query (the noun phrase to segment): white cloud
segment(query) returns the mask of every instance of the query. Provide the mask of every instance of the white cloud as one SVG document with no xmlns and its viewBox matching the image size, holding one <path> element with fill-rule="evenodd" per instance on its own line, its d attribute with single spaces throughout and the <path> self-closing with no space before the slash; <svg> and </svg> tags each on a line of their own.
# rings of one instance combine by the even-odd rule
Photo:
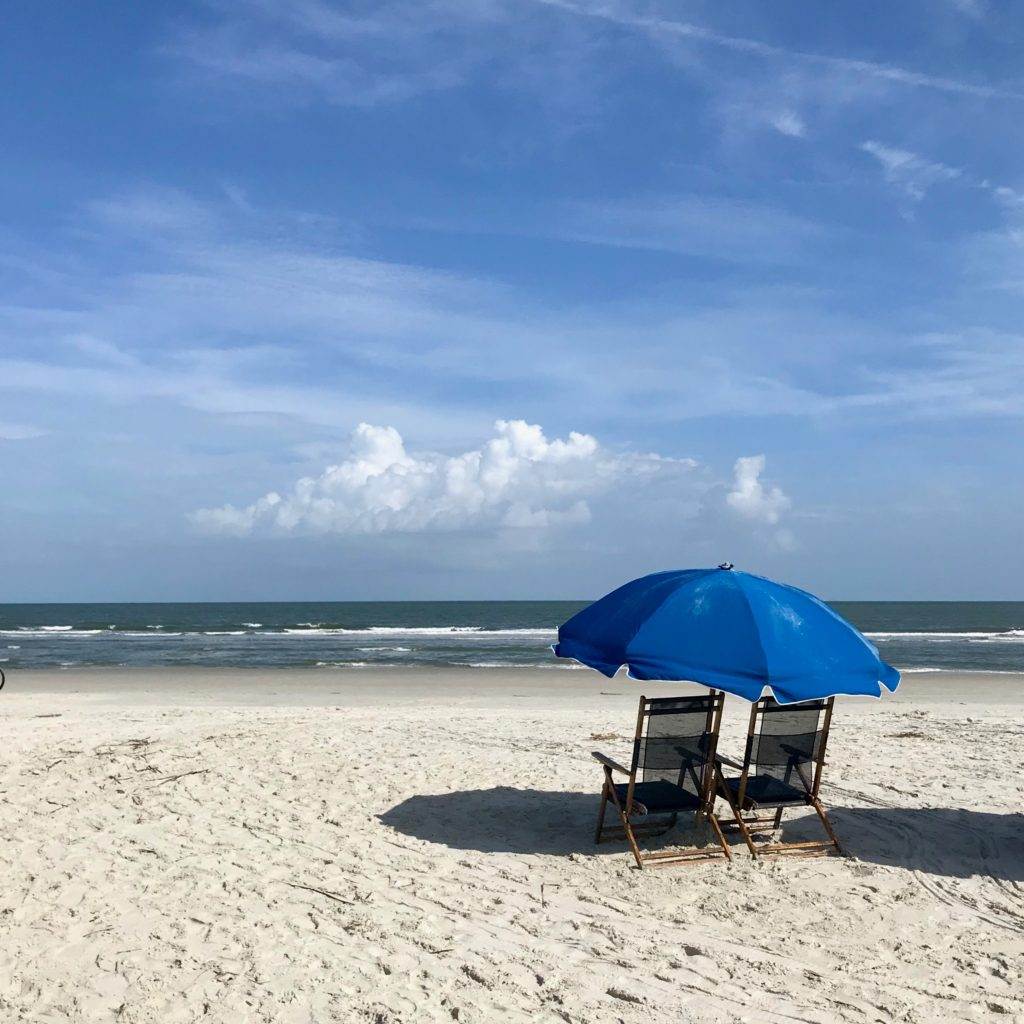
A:
<svg viewBox="0 0 1024 1024">
<path fill-rule="evenodd" d="M 47 431 L 30 425 L 6 422 L 0 422 L 0 441 L 14 441 L 35 439 L 46 435 Z"/>
<path fill-rule="evenodd" d="M 154 409 L 167 404 L 220 416 L 282 416 L 289 445 L 325 429 L 332 440 L 361 420 L 414 430 L 423 445 L 446 447 L 492 419 L 494 388 L 541 420 L 570 393 L 579 408 L 601 408 L 610 426 L 728 415 L 839 416 L 851 420 L 884 411 L 894 418 L 1023 414 L 1019 337 L 1003 336 L 991 343 L 954 320 L 949 345 L 920 344 L 919 337 L 827 309 L 827 291 L 741 285 L 713 288 L 692 307 L 628 296 L 552 310 L 530 290 L 410 265 L 350 256 L 340 246 L 318 247 L 323 232 L 294 211 L 264 212 L 233 222 L 226 202 L 193 219 L 190 231 L 158 230 L 182 204 L 171 198 L 166 217 L 152 210 L 161 193 L 149 193 L 145 203 L 130 196 L 94 205 L 81 230 L 108 240 L 113 261 L 94 277 L 76 264 L 73 276 L 58 256 L 39 268 L 39 306 L 11 305 L 0 311 L 0 394 L 22 394 L 35 403 L 62 400 Z M 816 239 L 814 226 L 739 204 L 702 206 L 692 197 L 573 207 L 573 226 L 615 245 L 648 231 L 646 245 L 683 246 L 690 239 L 710 238 L 721 254 L 755 250 L 752 259 L 805 259 Z M 1020 240 L 1001 238 L 973 256 L 979 272 L 1012 276 L 1005 286 L 1019 288 Z M 1002 351 L 1002 371 L 991 374 L 984 354 L 994 345 Z M 892 368 L 892 351 L 913 351 L 910 370 Z M 771 345 L 754 341 L 771 324 Z M 140 272 L 137 254 L 144 245 L 146 270 Z M 457 392 L 465 399 L 453 404 L 442 397 Z M 632 358 L 620 358 L 625 338 Z"/>
<path fill-rule="evenodd" d="M 366 107 L 403 101 L 424 92 L 448 88 L 459 84 L 464 73 L 461 63 L 455 59 L 435 66 L 412 68 L 401 73 L 384 73 L 368 68 L 347 54 L 324 56 L 274 42 L 256 43 L 240 39 L 232 32 L 215 32 L 203 34 L 198 32 L 185 37 L 174 50 L 209 75 L 240 80 L 254 85 L 306 90 L 311 94 L 334 104 Z"/>
<path fill-rule="evenodd" d="M 591 5 L 570 0 L 536 0 L 546 6 L 646 33 L 662 44 L 681 40 L 691 43 L 695 42 L 763 59 L 781 59 L 789 63 L 800 63 L 911 87 L 984 98 L 1006 98 L 1020 100 L 1024 95 L 1013 90 L 946 77 L 926 74 L 898 66 L 860 59 L 785 48 L 748 37 L 734 36 L 714 31 L 698 24 L 645 14 L 606 5 Z"/>
<path fill-rule="evenodd" d="M 921 201 L 932 186 L 961 178 L 964 172 L 960 169 L 925 159 L 912 152 L 870 140 L 863 143 L 860 148 L 872 156 L 881 164 L 887 181 L 897 187 L 914 201 Z"/>
<path fill-rule="evenodd" d="M 983 18 L 987 13 L 987 9 L 984 0 L 950 0 L 952 6 L 960 13 L 968 17 L 979 20 Z"/>
<path fill-rule="evenodd" d="M 711 195 L 663 195 L 599 202 L 577 202 L 567 206 L 563 218 L 547 218 L 536 229 L 541 233 L 576 241 L 619 247 L 707 255 L 718 259 L 739 261 L 794 262 L 803 257 L 810 246 L 822 237 L 821 227 L 814 222 L 770 205 Z"/>
<path fill-rule="evenodd" d="M 75 350 L 88 360 L 96 363 L 128 368 L 136 366 L 137 362 L 132 356 L 107 340 L 95 337 L 89 334 L 77 334 L 66 337 L 64 341 L 71 348 Z"/>
<path fill-rule="evenodd" d="M 340 106 L 373 107 L 399 103 L 419 96 L 463 85 L 477 67 L 486 66 L 493 79 L 498 61 L 511 59 L 508 49 L 500 44 L 500 30 L 511 18 L 503 3 L 478 2 L 468 3 L 453 0 L 409 5 L 405 0 L 376 0 L 364 17 L 315 0 L 300 0 L 286 4 L 257 2 L 213 5 L 215 16 L 182 27 L 165 51 L 188 64 L 204 83 L 244 85 L 246 101 L 251 104 L 253 89 L 260 89 L 276 102 L 317 100 Z M 517 10 L 519 25 L 528 20 Z"/>
<path fill-rule="evenodd" d="M 778 486 L 765 487 L 760 478 L 766 463 L 765 455 L 739 457 L 734 464 L 734 478 L 732 488 L 726 496 L 726 502 L 731 508 L 744 518 L 772 525 L 778 523 L 781 515 L 791 504 L 790 500 Z"/>
<path fill-rule="evenodd" d="M 798 138 L 804 137 L 806 133 L 806 125 L 802 118 L 792 110 L 784 110 L 769 116 L 769 123 L 778 132 L 789 137 Z"/>
<path fill-rule="evenodd" d="M 920 201 L 932 186 L 944 183 L 957 183 L 960 187 L 986 193 L 1009 213 L 1017 213 L 1024 204 L 1024 194 L 1014 188 L 999 184 L 964 169 L 929 160 L 910 151 L 869 140 L 861 145 L 861 149 L 874 157 L 882 166 L 886 179 L 914 201 Z"/>
<path fill-rule="evenodd" d="M 684 472 L 696 466 L 691 460 L 666 459 L 652 454 L 616 454 L 605 449 L 590 435 L 572 432 L 567 439 L 548 440 L 540 427 L 521 420 L 496 422 L 494 436 L 479 448 L 454 456 L 409 453 L 398 430 L 363 423 L 353 432 L 349 456 L 317 476 L 300 479 L 285 496 L 272 491 L 244 508 L 231 505 L 195 511 L 190 518 L 200 528 L 210 532 L 243 535 L 258 532 L 355 535 L 475 529 L 540 529 L 588 522 L 591 514 L 588 499 L 627 482 L 634 484 L 666 472 Z"/>
<path fill-rule="evenodd" d="M 892 333 L 824 307 L 829 294 L 786 288 L 716 288 L 692 309 L 630 298 L 551 310 L 529 291 L 495 282 L 316 248 L 317 226 L 302 228 L 300 216 L 268 214 L 229 230 L 221 207 L 196 220 L 205 226 L 168 238 L 153 226 L 171 219 L 157 216 L 130 199 L 103 203 L 103 217 L 85 228 L 110 230 L 110 212 L 116 212 L 111 251 L 120 260 L 93 280 L 82 271 L 69 286 L 57 257 L 38 272 L 46 285 L 37 307 L 7 305 L 0 313 L 0 392 L 124 405 L 156 400 L 214 415 L 271 415 L 329 430 L 332 438 L 360 420 L 389 423 L 441 447 L 490 420 L 492 384 L 540 418 L 569 392 L 581 408 L 601 408 L 610 420 L 671 422 L 714 415 L 861 416 L 885 409 L 890 416 L 988 415 L 990 410 L 1024 411 L 1019 337 L 1000 337 L 1004 370 L 997 375 L 969 356 L 991 344 L 965 328 L 956 345 L 921 347 L 916 335 Z M 574 207 L 572 225 L 609 244 L 628 244 L 632 235 L 650 234 L 644 245 L 682 248 L 691 239 L 711 238 L 707 250 L 723 255 L 754 250 L 750 259 L 796 260 L 815 238 L 814 226 L 742 204 L 707 205 L 666 199 Z M 1006 287 L 1019 288 L 1020 239 L 989 239 L 990 250 L 973 257 L 988 275 L 1014 273 Z M 891 351 L 909 348 L 918 355 L 911 370 L 888 373 Z M 444 403 L 423 383 L 438 383 L 467 397 L 461 404 Z M 928 384 L 945 392 L 955 371 L 955 391 L 939 406 Z M 766 323 L 772 325 L 772 345 L 753 344 Z M 136 267 L 140 245 L 149 246 L 146 273 Z M 833 368 L 822 378 L 808 370 L 820 362 Z M 837 393 L 828 383 L 841 375 L 848 387 Z M 962 353 L 955 368 L 947 365 L 954 346 Z M 620 358 L 625 338 L 633 358 Z"/>
</svg>

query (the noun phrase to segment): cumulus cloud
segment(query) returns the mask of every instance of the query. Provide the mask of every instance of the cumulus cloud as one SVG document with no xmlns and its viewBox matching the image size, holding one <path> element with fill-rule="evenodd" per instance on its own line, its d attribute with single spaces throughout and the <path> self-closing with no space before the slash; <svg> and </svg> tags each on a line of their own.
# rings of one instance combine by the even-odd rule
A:
<svg viewBox="0 0 1024 1024">
<path fill-rule="evenodd" d="M 744 518 L 772 525 L 778 523 L 781 515 L 790 505 L 790 500 L 778 486 L 767 486 L 760 480 L 766 464 L 765 455 L 739 457 L 734 464 L 734 477 L 732 487 L 726 496 L 727 505 Z"/>
<path fill-rule="evenodd" d="M 495 423 L 495 435 L 478 448 L 451 456 L 432 453 L 410 453 L 397 429 L 361 423 L 353 433 L 347 457 L 315 477 L 303 477 L 285 494 L 270 492 L 249 505 L 201 509 L 190 515 L 194 524 L 205 531 L 243 536 L 257 532 L 356 535 L 476 529 L 541 529 L 588 522 L 592 513 L 587 499 L 612 490 L 616 485 L 695 468 L 691 460 L 668 459 L 654 454 L 614 453 L 604 448 L 590 435 L 573 432 L 565 439 L 547 439 L 541 427 L 518 420 Z"/>
</svg>

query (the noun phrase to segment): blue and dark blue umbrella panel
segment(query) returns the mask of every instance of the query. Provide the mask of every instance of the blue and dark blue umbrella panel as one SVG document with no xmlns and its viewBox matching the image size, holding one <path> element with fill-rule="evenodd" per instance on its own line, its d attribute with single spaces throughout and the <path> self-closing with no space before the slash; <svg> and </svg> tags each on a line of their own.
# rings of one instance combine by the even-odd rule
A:
<svg viewBox="0 0 1024 1024">
<path fill-rule="evenodd" d="M 555 652 L 612 676 L 624 665 L 635 680 L 690 680 L 755 701 L 769 688 L 779 703 L 792 703 L 840 694 L 881 696 L 883 686 L 894 691 L 901 679 L 898 671 L 881 660 L 877 650 L 861 633 L 818 598 L 802 590 L 729 568 L 664 571 L 631 581 L 585 608 L 560 627 Z"/>
</svg>

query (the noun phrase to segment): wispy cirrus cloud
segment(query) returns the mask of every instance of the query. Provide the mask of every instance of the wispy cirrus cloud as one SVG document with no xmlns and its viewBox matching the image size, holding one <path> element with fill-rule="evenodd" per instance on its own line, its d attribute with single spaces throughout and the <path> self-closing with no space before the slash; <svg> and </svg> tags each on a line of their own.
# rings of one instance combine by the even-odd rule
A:
<svg viewBox="0 0 1024 1024">
<path fill-rule="evenodd" d="M 915 346 L 915 365 L 905 366 L 876 367 L 871 374 L 878 386 L 907 407 L 938 416 L 944 409 L 955 409 L 964 417 L 1024 417 L 1024 336 L 989 330 L 973 330 L 960 333 L 937 333 L 919 338 Z M 1018 246 L 1018 261 L 1024 261 L 1024 247 Z"/>
<path fill-rule="evenodd" d="M 509 51 L 498 43 L 501 28 L 518 23 L 513 9 L 501 2 L 458 3 L 441 0 L 420 4 L 399 0 L 343 6 L 312 0 L 282 5 L 248 2 L 232 5 L 210 4 L 209 16 L 201 22 L 183 23 L 164 51 L 187 65 L 205 81 L 273 88 L 267 95 L 278 102 L 319 100 L 337 106 L 366 107 L 389 106 L 425 94 L 447 90 L 464 84 L 479 68 L 510 58 Z M 516 30 L 525 29 L 520 17 Z"/>
<path fill-rule="evenodd" d="M 453 60 L 426 66 L 398 69 L 372 68 L 351 57 L 331 56 L 313 53 L 278 43 L 249 41 L 236 31 L 222 30 L 214 32 L 188 32 L 177 41 L 171 52 L 189 62 L 195 69 L 211 79 L 288 89 L 295 98 L 313 98 L 336 104 L 366 107 L 402 102 L 422 93 L 450 88 L 461 83 L 464 75 L 463 61 Z"/>
<path fill-rule="evenodd" d="M 891 64 L 840 55 L 827 54 L 775 45 L 753 38 L 719 32 L 699 24 L 651 14 L 641 14 L 628 4 L 603 4 L 580 3 L 573 0 L 533 0 L 538 3 L 558 10 L 644 32 L 663 42 L 682 41 L 695 42 L 759 58 L 784 60 L 858 75 L 904 86 L 989 99 L 1024 101 L 1024 92 L 1017 89 L 930 74 Z"/>
<path fill-rule="evenodd" d="M 21 423 L 4 422 L 0 421 L 0 441 L 17 441 L 30 440 L 46 436 L 47 431 L 32 425 Z"/>
<path fill-rule="evenodd" d="M 160 208 L 160 193 L 115 197 L 93 204 L 81 230 L 124 260 L 93 274 L 77 274 L 72 291 L 55 291 L 59 276 L 42 269 L 38 304 L 0 307 L 0 389 L 122 403 L 154 398 L 215 415 L 278 415 L 321 428 L 348 430 L 353 421 L 383 422 L 441 439 L 458 437 L 512 404 L 535 418 L 549 417 L 565 393 L 618 422 L 677 422 L 714 416 L 858 417 L 883 409 L 893 416 L 984 415 L 984 409 L 1014 409 L 1014 365 L 1000 378 L 969 358 L 981 342 L 968 330 L 941 346 L 921 343 L 911 330 L 894 336 L 830 311 L 828 293 L 742 286 L 706 294 L 684 311 L 662 298 L 613 296 L 563 309 L 507 282 L 348 253 L 343 246 L 325 245 L 322 226 L 294 215 L 266 214 L 177 195 Z M 559 236 L 605 245 L 715 254 L 751 266 L 791 260 L 816 240 L 816 227 L 782 217 L 760 217 L 756 206 L 689 199 L 580 205 L 554 229 Z M 955 364 L 958 386 L 940 410 L 928 401 L 929 383 L 944 389 Z M 894 348 L 914 358 L 914 372 L 885 373 Z M 1005 335 L 998 343 L 1011 353 L 1018 342 Z M 629 338 L 630 358 L 622 359 L 623 339 Z"/>
<path fill-rule="evenodd" d="M 965 169 L 925 158 L 915 152 L 869 139 L 860 145 L 861 150 L 872 156 L 880 165 L 887 181 L 915 203 L 921 201 L 932 188 L 944 184 L 956 184 L 986 193 L 996 200 L 1010 207 L 1019 207 L 1024 201 L 1024 194 L 1011 187 L 997 184 L 985 177 L 981 177 Z"/>
<path fill-rule="evenodd" d="M 912 152 L 870 140 L 861 144 L 861 149 L 876 159 L 883 169 L 886 179 L 901 190 L 906 196 L 915 201 L 920 201 L 934 185 L 954 181 L 962 177 L 963 173 L 961 169 L 937 162 L 929 161 Z"/>
<path fill-rule="evenodd" d="M 803 138 L 812 108 L 843 108 L 856 98 L 871 101 L 891 89 L 930 92 L 972 100 L 1023 101 L 1024 91 L 1015 86 L 941 75 L 882 61 L 789 47 L 663 14 L 646 4 L 554 0 L 409 3 L 393 0 L 371 5 L 340 5 L 314 0 L 278 5 L 253 2 L 211 6 L 205 19 L 182 20 L 165 50 L 191 78 L 238 93 L 252 103 L 255 89 L 264 104 L 320 102 L 339 107 L 389 107 L 413 99 L 481 85 L 508 96 L 529 97 L 535 111 L 557 113 L 545 129 L 569 131 L 593 123 L 616 94 L 622 60 L 629 60 L 637 37 L 648 42 L 653 52 L 700 84 L 723 109 L 742 107 L 742 120 L 760 124 L 790 138 Z M 742 74 L 715 66 L 714 53 L 730 55 L 749 65 Z M 729 92 L 743 92 L 744 82 L 751 87 L 753 101 L 728 99 Z"/>
<path fill-rule="evenodd" d="M 980 20 L 984 18 L 988 12 L 988 8 L 985 0 L 949 0 L 952 7 L 959 13 L 976 20 Z"/>
<path fill-rule="evenodd" d="M 544 217 L 532 228 L 537 233 L 582 242 L 631 249 L 697 254 L 727 261 L 747 263 L 795 262 L 808 257 L 813 245 L 826 237 L 820 224 L 774 206 L 713 195 L 663 195 L 638 197 L 634 199 L 568 203 Z M 531 230 L 527 224 L 521 230 Z"/>
</svg>

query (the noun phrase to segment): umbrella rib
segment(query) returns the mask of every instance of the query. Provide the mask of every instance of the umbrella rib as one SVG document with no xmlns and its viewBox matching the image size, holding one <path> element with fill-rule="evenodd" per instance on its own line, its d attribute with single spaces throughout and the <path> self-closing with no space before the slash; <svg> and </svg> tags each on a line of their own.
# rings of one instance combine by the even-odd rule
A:
<svg viewBox="0 0 1024 1024">
<path fill-rule="evenodd" d="M 769 682 L 770 674 L 767 654 L 762 640 L 757 618 L 745 589 L 742 576 L 736 576 L 737 586 L 745 604 L 753 629 L 761 655 L 764 672 L 764 684 L 770 688 L 774 696 L 774 686 Z"/>
<path fill-rule="evenodd" d="M 619 665 L 620 669 L 624 663 L 627 667 L 628 672 L 630 668 L 629 651 L 629 646 L 633 642 L 640 631 L 648 622 L 654 611 L 661 609 L 668 600 L 678 594 L 679 590 L 674 590 L 666 593 L 659 601 L 655 608 L 649 612 L 647 618 L 639 622 L 629 638 L 623 644 L 622 650 L 623 660 Z M 711 572 L 707 570 L 698 578 L 703 578 Z"/>
</svg>

